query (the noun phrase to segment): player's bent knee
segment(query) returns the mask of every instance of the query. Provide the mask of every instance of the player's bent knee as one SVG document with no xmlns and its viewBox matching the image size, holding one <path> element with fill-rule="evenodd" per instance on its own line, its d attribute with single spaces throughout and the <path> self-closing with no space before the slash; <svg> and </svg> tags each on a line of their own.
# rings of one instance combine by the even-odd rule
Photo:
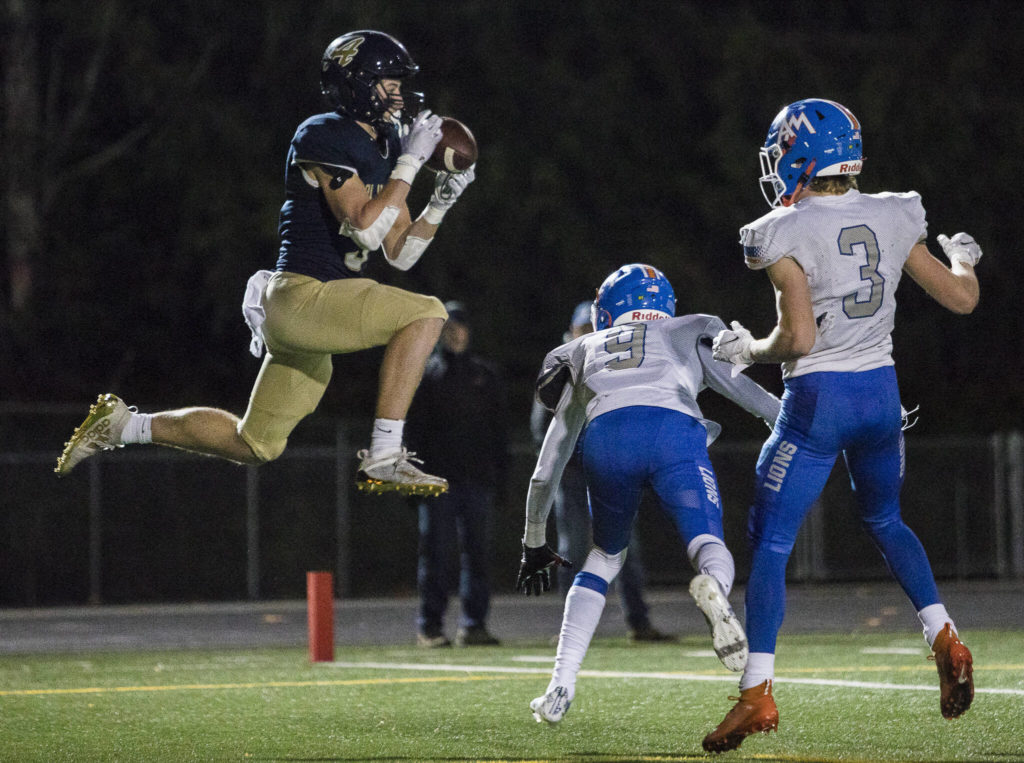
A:
<svg viewBox="0 0 1024 763">
<path fill-rule="evenodd" d="M 436 319 L 440 321 L 438 325 L 438 331 L 443 323 L 448 318 L 448 314 L 442 302 L 437 297 L 425 295 L 413 295 L 417 298 L 411 302 L 409 310 L 405 316 L 405 324 L 408 325 L 417 321 Z"/>
<path fill-rule="evenodd" d="M 248 447 L 249 453 L 248 457 L 243 457 L 242 462 L 248 465 L 258 466 L 267 463 L 276 459 L 282 454 L 285 449 L 287 444 L 287 440 L 282 440 L 268 443 L 258 441 L 246 436 L 244 432 L 240 432 L 241 439 Z"/>
</svg>

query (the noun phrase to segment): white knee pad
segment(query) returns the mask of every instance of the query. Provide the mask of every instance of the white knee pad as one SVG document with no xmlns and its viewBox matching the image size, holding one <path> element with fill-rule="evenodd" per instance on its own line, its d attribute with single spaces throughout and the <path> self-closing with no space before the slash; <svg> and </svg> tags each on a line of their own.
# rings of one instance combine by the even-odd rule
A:
<svg viewBox="0 0 1024 763">
<path fill-rule="evenodd" d="M 595 546 L 590 552 L 581 570 L 595 575 L 611 583 L 620 571 L 624 563 L 626 553 L 625 549 L 616 554 L 611 555 Z"/>
</svg>

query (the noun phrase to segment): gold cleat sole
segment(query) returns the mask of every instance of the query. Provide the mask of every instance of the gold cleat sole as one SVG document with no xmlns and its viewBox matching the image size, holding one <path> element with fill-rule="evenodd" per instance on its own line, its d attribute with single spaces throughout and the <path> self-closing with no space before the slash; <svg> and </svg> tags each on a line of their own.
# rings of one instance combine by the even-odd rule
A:
<svg viewBox="0 0 1024 763">
<path fill-rule="evenodd" d="M 62 453 L 58 458 L 54 472 L 59 476 L 64 476 L 70 472 L 71 468 L 67 464 L 67 460 L 71 452 L 80 442 L 85 435 L 98 420 L 109 415 L 115 408 L 120 399 L 113 394 L 108 393 L 99 395 L 96 403 L 91 406 L 85 420 L 74 431 L 69 439 L 64 445 Z"/>
<path fill-rule="evenodd" d="M 356 483 L 358 490 L 374 495 L 396 492 L 406 496 L 437 496 L 447 492 L 448 486 L 428 485 L 418 485 L 388 482 L 364 478 L 359 478 Z"/>
</svg>

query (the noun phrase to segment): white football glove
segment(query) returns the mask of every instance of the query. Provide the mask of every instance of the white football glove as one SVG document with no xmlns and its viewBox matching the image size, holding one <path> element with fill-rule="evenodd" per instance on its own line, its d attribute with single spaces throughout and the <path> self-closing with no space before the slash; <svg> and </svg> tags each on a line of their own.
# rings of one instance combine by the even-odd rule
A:
<svg viewBox="0 0 1024 763">
<path fill-rule="evenodd" d="M 737 321 L 731 321 L 731 329 L 721 330 L 712 342 L 713 358 L 720 361 L 728 362 L 734 365 L 733 372 L 733 377 L 753 363 L 750 348 L 753 338 L 752 334 Z"/>
<path fill-rule="evenodd" d="M 973 237 L 966 233 L 960 232 L 950 238 L 941 233 L 937 237 L 937 241 L 951 264 L 955 262 L 960 262 L 965 265 L 975 266 L 982 256 L 982 250 Z"/>
<path fill-rule="evenodd" d="M 461 173 L 438 172 L 435 179 L 434 191 L 426 209 L 424 210 L 423 217 L 430 223 L 439 224 L 444 215 L 455 203 L 468 185 L 475 180 L 475 163 Z"/>
<path fill-rule="evenodd" d="M 428 110 L 424 110 L 417 115 L 407 133 L 401 137 L 402 153 L 398 158 L 396 166 L 390 177 L 406 181 L 411 185 L 416 174 L 424 163 L 432 154 L 442 136 L 442 117 L 433 114 Z"/>
</svg>

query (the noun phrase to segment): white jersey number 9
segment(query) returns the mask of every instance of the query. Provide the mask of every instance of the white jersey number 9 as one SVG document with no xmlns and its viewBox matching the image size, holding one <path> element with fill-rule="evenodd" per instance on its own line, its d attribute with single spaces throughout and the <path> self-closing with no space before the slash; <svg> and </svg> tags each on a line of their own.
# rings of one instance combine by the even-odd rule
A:
<svg viewBox="0 0 1024 763">
<path fill-rule="evenodd" d="M 611 333 L 604 344 L 604 350 L 610 354 L 617 355 L 628 353 L 625 357 L 617 358 L 606 362 L 604 367 L 614 370 L 636 368 L 642 363 L 644 356 L 644 343 L 646 332 L 646 326 L 643 322 L 622 327 L 622 331 Z"/>
</svg>

